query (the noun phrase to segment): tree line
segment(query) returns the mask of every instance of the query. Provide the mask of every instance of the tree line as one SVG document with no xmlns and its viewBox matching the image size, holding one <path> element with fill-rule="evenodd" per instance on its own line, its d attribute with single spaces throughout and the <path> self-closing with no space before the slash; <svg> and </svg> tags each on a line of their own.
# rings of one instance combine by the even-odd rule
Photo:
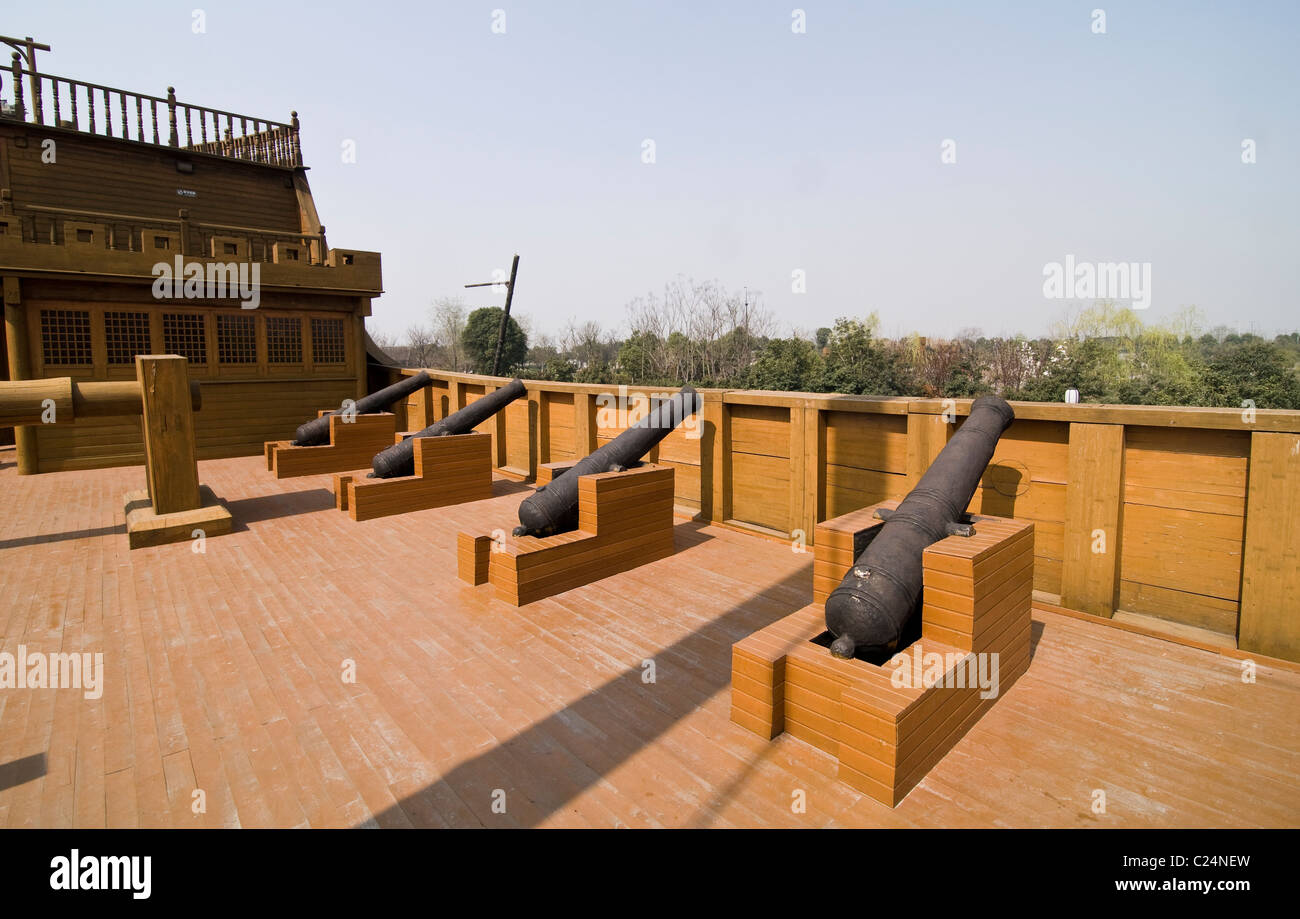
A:
<svg viewBox="0 0 1300 919">
<path fill-rule="evenodd" d="M 838 318 L 832 326 L 776 336 L 776 323 L 754 292 L 724 290 L 718 283 L 677 279 L 658 292 L 628 303 L 623 334 L 592 321 L 570 324 L 557 334 L 533 333 L 527 317 L 511 316 L 502 350 L 502 373 L 566 382 L 663 386 L 692 385 L 742 389 L 957 398 L 993 393 L 1012 400 L 1063 401 L 1068 390 L 1078 390 L 1080 402 L 1300 409 L 1300 331 L 1267 338 L 1220 327 L 1206 330 L 1200 312 L 1189 307 L 1164 323 L 1148 322 L 1127 306 L 1102 301 L 1064 317 L 1043 337 L 987 336 L 972 327 L 952 338 L 880 336 L 878 314 Z M 460 299 L 448 298 L 434 302 L 427 322 L 413 326 L 403 335 L 376 338 L 403 365 L 489 373 L 502 313 L 497 306 L 468 311 Z"/>
</svg>

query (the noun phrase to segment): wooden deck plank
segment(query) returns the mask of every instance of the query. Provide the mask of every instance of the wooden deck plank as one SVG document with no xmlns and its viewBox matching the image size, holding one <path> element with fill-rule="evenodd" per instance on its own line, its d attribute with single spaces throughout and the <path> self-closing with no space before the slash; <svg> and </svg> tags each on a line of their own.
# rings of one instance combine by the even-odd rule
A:
<svg viewBox="0 0 1300 919">
<path fill-rule="evenodd" d="M 70 690 L 0 690 L 0 765 L 44 753 L 47 774 L 0 790 L 0 818 L 6 825 L 209 826 L 651 826 L 1296 825 L 1299 821 L 1300 673 L 1261 662 L 1253 684 L 1243 683 L 1238 659 L 1040 610 L 1034 612 L 1035 655 L 1028 671 L 892 811 L 839 780 L 834 759 L 791 736 L 767 742 L 730 723 L 731 644 L 807 605 L 811 596 L 812 556 L 728 529 L 677 520 L 674 555 L 516 610 L 455 579 L 456 532 L 512 519 L 525 487 L 499 488 L 489 500 L 356 524 L 334 511 L 328 475 L 280 481 L 266 475 L 262 456 L 201 462 L 200 476 L 232 506 L 236 532 L 208 539 L 201 555 L 185 543 L 127 552 L 119 496 L 144 478 L 138 467 L 18 477 L 12 467 L 0 469 L 7 513 L 0 517 L 0 650 L 103 651 L 105 691 L 97 701 Z M 193 786 L 206 792 L 207 814 L 191 813 Z M 1107 814 L 1092 813 L 1091 792 L 1107 790 Z M 345 658 L 356 662 L 356 683 L 341 678 Z M 493 813 L 492 794 L 505 791 L 506 813 Z M 655 682 L 643 681 L 644 661 L 654 662 Z M 792 810 L 794 793 L 803 792 L 806 812 Z"/>
</svg>

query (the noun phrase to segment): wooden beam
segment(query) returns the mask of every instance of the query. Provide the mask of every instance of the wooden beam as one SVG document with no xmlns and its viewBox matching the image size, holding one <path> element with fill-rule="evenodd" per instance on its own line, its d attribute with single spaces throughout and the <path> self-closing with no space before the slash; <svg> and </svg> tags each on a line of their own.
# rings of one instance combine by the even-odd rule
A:
<svg viewBox="0 0 1300 919">
<path fill-rule="evenodd" d="M 1077 423 L 1070 424 L 1061 605 L 1094 615 L 1108 617 L 1113 616 L 1118 581 L 1124 477 L 1124 425 Z M 1171 543 L 1170 552 L 1177 550 Z"/>
<path fill-rule="evenodd" d="M 10 381 L 31 380 L 32 372 L 25 309 L 21 300 L 20 280 L 16 277 L 6 275 L 3 280 L 3 293 L 6 329 L 6 343 Z M 29 426 L 16 426 L 15 431 L 17 470 L 20 475 L 36 474 L 39 470 L 39 456 L 36 430 Z"/>
<path fill-rule="evenodd" d="M 23 426 L 47 423 L 70 423 L 74 420 L 73 395 L 73 382 L 69 377 L 48 379 L 12 381 L 0 385 L 0 426 Z"/>
<path fill-rule="evenodd" d="M 1238 644 L 1239 649 L 1300 662 L 1300 435 L 1259 432 L 1252 434 L 1248 489 Z"/>
<path fill-rule="evenodd" d="M 175 355 L 138 355 L 136 359 L 137 377 L 142 393 L 144 415 L 142 422 L 148 492 L 155 515 L 163 515 L 200 508 L 201 501 L 197 474 L 195 437 L 186 359 Z"/>
</svg>

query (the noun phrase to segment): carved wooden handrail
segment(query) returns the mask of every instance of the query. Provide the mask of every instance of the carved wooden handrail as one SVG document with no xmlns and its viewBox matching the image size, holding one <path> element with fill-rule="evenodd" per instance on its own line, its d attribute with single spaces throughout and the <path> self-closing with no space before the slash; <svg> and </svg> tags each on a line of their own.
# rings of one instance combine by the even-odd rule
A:
<svg viewBox="0 0 1300 919">
<path fill-rule="evenodd" d="M 15 51 L 10 68 L 13 103 L 10 117 L 49 127 L 72 130 L 152 145 L 177 147 L 192 152 L 285 167 L 302 166 L 298 115 L 294 111 L 288 124 L 180 101 L 171 86 L 165 98 L 25 69 Z M 28 108 L 22 77 L 27 77 L 33 95 Z M 167 119 L 160 130 L 160 109 Z"/>
</svg>

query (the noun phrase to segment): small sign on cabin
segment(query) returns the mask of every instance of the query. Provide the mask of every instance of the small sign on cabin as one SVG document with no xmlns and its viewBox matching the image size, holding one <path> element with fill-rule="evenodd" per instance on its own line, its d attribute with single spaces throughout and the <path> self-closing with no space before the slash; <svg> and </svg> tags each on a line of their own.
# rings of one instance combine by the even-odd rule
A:
<svg viewBox="0 0 1300 919">
<path fill-rule="evenodd" d="M 178 188 L 176 191 L 177 195 L 182 197 L 193 198 L 197 198 L 197 192 L 194 190 L 182 188 Z"/>
</svg>

